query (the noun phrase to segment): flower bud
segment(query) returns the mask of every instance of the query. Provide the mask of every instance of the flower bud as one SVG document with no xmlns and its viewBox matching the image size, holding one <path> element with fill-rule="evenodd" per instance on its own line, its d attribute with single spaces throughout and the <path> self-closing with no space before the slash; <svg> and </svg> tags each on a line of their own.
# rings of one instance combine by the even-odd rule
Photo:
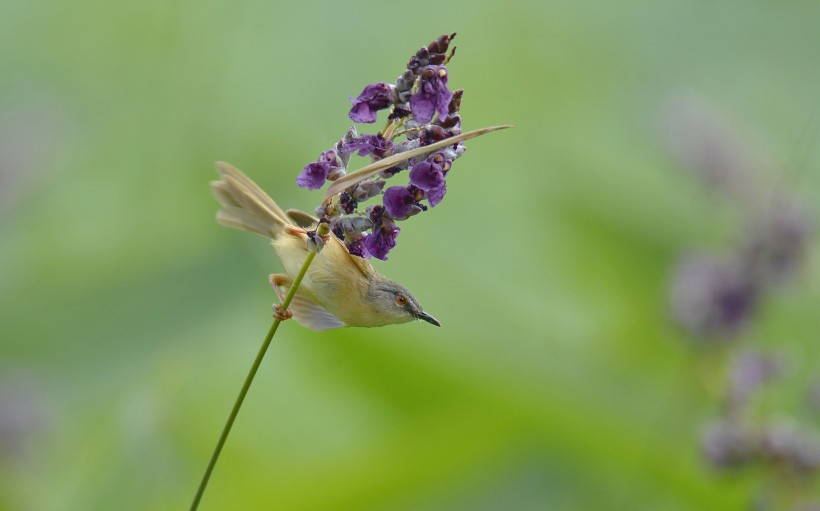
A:
<svg viewBox="0 0 820 511">
<path fill-rule="evenodd" d="M 314 231 L 307 231 L 307 248 L 309 252 L 318 253 L 321 251 L 324 246 L 324 240 Z"/>
<path fill-rule="evenodd" d="M 332 224 L 334 230 L 338 228 L 344 233 L 359 233 L 368 230 L 373 227 L 373 223 L 369 218 L 362 216 L 354 216 L 352 217 L 342 217 L 335 219 Z"/>
<path fill-rule="evenodd" d="M 363 202 L 379 194 L 385 185 L 385 181 L 379 180 L 374 181 L 365 181 L 358 183 L 354 186 L 351 194 L 354 200 L 358 202 Z"/>
<path fill-rule="evenodd" d="M 334 146 L 336 152 L 342 162 L 344 167 L 347 167 L 352 153 L 342 151 L 342 149 L 348 144 L 357 138 L 358 138 L 358 134 L 357 130 L 355 126 L 351 126 L 346 133 Z"/>
<path fill-rule="evenodd" d="M 344 191 L 340 196 L 339 201 L 339 205 L 342 210 L 343 214 L 351 214 L 355 211 L 358 206 L 358 201 L 356 201 L 348 191 Z"/>
<path fill-rule="evenodd" d="M 449 105 L 448 111 L 451 116 L 455 114 L 460 110 L 461 102 L 463 95 L 464 91 L 463 89 L 459 89 L 453 92 L 453 96 Z"/>
</svg>

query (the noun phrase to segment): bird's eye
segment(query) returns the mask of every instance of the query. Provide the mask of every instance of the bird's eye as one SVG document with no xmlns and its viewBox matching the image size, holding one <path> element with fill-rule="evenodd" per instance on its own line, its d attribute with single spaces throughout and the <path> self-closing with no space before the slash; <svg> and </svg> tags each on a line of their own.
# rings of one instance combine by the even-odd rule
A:
<svg viewBox="0 0 820 511">
<path fill-rule="evenodd" d="M 404 295 L 398 294 L 400 295 L 397 295 L 395 300 L 398 305 L 404 307 L 407 303 L 407 299 Z"/>
</svg>

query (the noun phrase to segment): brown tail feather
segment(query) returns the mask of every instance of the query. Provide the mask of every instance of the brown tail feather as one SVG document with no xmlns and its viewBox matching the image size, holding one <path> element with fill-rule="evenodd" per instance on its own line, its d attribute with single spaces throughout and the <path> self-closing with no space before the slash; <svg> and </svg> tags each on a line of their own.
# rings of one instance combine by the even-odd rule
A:
<svg viewBox="0 0 820 511">
<path fill-rule="evenodd" d="M 226 226 L 259 234 L 272 238 L 278 235 L 289 222 L 286 214 L 277 204 L 248 177 L 230 164 L 218 161 L 216 165 L 221 178 L 220 180 L 211 182 L 211 189 L 214 196 L 223 207 L 217 214 L 217 221 Z"/>
</svg>

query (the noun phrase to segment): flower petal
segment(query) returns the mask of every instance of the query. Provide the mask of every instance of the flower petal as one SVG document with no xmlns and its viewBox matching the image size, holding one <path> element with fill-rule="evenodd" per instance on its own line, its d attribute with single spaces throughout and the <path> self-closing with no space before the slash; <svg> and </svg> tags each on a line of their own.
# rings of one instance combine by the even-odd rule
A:
<svg viewBox="0 0 820 511">
<path fill-rule="evenodd" d="M 305 166 L 297 178 L 296 182 L 299 187 L 306 188 L 309 190 L 313 190 L 321 188 L 324 184 L 328 175 L 329 167 L 322 162 L 312 162 Z"/>
<path fill-rule="evenodd" d="M 411 184 L 423 190 L 429 190 L 439 188 L 444 185 L 445 179 L 441 167 L 435 163 L 425 160 L 414 165 L 409 174 Z"/>
<path fill-rule="evenodd" d="M 443 199 L 446 193 L 446 183 L 438 188 L 433 189 L 428 191 L 427 196 L 430 207 L 434 207 L 440 203 Z"/>
<path fill-rule="evenodd" d="M 400 186 L 389 187 L 384 193 L 383 200 L 384 206 L 388 214 L 393 218 L 397 220 L 402 220 L 410 217 L 411 207 L 415 202 L 415 196 L 406 187 Z"/>
<path fill-rule="evenodd" d="M 387 260 L 387 255 L 396 245 L 396 239 L 401 229 L 395 225 L 383 225 L 372 234 L 367 235 L 364 239 L 364 247 L 371 256 L 381 260 Z"/>
<path fill-rule="evenodd" d="M 367 85 L 358 97 L 349 99 L 353 105 L 349 113 L 350 119 L 358 123 L 372 123 L 376 121 L 376 111 L 389 107 L 394 101 L 396 94 L 393 89 L 396 87 L 382 82 L 379 83 Z"/>
</svg>

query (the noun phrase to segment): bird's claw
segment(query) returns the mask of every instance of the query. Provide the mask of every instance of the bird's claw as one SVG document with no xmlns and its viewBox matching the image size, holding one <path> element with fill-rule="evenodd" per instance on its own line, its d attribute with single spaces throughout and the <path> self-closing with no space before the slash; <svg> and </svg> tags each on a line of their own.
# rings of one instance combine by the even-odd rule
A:
<svg viewBox="0 0 820 511">
<path fill-rule="evenodd" d="M 289 310 L 285 309 L 281 304 L 274 304 L 273 307 L 274 312 L 273 315 L 274 318 L 279 321 L 283 321 L 293 318 L 293 313 Z"/>
<path fill-rule="evenodd" d="M 310 232 L 314 232 L 326 243 L 330 241 L 330 233 L 321 234 L 315 230 L 313 231 L 309 231 L 301 227 L 290 225 L 286 225 L 285 230 L 288 234 L 293 235 L 306 235 Z"/>
<path fill-rule="evenodd" d="M 285 230 L 288 234 L 293 235 L 303 235 L 307 234 L 307 231 L 303 228 L 291 225 L 285 225 Z"/>
</svg>

